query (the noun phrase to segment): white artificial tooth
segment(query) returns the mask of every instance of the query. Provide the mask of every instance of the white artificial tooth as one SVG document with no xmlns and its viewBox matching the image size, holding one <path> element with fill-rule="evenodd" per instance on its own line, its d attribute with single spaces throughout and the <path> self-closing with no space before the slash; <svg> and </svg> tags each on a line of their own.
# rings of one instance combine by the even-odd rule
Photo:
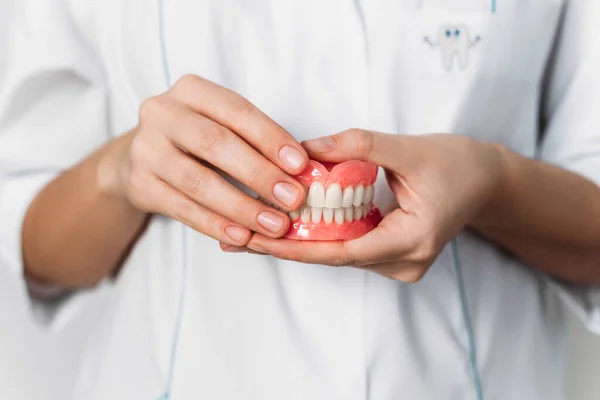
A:
<svg viewBox="0 0 600 400">
<path fill-rule="evenodd" d="M 310 187 L 308 196 L 307 197 L 307 205 L 314 207 L 325 207 L 325 189 L 322 183 L 318 182 L 313 182 Z"/>
<path fill-rule="evenodd" d="M 364 196 L 364 186 L 362 185 L 358 185 L 354 193 L 353 205 L 356 207 L 360 206 L 362 204 Z"/>
<path fill-rule="evenodd" d="M 344 209 L 345 217 L 345 221 L 349 223 L 353 222 L 354 218 L 354 211 L 353 207 L 349 207 Z"/>
<path fill-rule="evenodd" d="M 334 209 L 330 208 L 323 208 L 323 220 L 328 224 L 332 223 L 332 222 L 334 218 Z"/>
<path fill-rule="evenodd" d="M 344 209 L 342 208 L 336 208 L 334 214 L 334 218 L 336 223 L 340 225 L 344 223 L 345 215 Z"/>
<path fill-rule="evenodd" d="M 290 211 L 289 214 L 290 220 L 297 220 L 300 216 L 300 212 L 298 211 Z"/>
<path fill-rule="evenodd" d="M 334 209 L 342 207 L 342 190 L 340 184 L 335 183 L 327 188 L 325 200 L 325 207 Z"/>
<path fill-rule="evenodd" d="M 346 208 L 351 207 L 352 207 L 354 198 L 354 188 L 351 186 L 348 187 L 343 190 L 342 201 L 342 207 Z"/>
<path fill-rule="evenodd" d="M 311 207 L 305 205 L 301 208 L 300 213 L 300 217 L 303 223 L 307 223 L 310 221 Z"/>
<path fill-rule="evenodd" d="M 359 207 L 354 207 L 354 220 L 357 221 L 361 219 L 362 217 L 362 210 L 363 212 L 362 206 L 357 206 Z"/>
<path fill-rule="evenodd" d="M 370 212 L 372 208 L 372 203 L 367 203 L 369 204 L 364 204 L 362 205 L 363 209 L 363 217 L 366 217 Z"/>
<path fill-rule="evenodd" d="M 374 189 L 373 185 L 370 185 L 365 188 L 363 203 L 364 204 L 368 204 L 372 202 L 374 197 Z"/>
<path fill-rule="evenodd" d="M 323 208 L 321 207 L 312 207 L 311 212 L 311 219 L 313 223 L 318 223 L 322 220 L 321 219 L 323 212 Z"/>
</svg>

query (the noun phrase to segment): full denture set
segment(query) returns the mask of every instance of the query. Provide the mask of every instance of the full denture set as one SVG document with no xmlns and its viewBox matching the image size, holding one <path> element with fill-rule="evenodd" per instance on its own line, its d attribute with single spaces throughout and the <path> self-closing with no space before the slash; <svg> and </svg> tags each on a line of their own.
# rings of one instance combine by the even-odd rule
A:
<svg viewBox="0 0 600 400">
<path fill-rule="evenodd" d="M 381 214 L 377 208 L 373 206 L 374 190 L 374 185 L 377 175 L 377 166 L 370 163 L 355 160 L 338 164 L 328 163 L 322 163 L 312 160 L 303 173 L 295 177 L 299 181 L 307 188 L 308 192 L 306 203 L 299 210 L 290 212 L 291 226 L 285 238 L 300 240 L 349 240 L 357 238 L 375 228 L 382 219 Z"/>
</svg>

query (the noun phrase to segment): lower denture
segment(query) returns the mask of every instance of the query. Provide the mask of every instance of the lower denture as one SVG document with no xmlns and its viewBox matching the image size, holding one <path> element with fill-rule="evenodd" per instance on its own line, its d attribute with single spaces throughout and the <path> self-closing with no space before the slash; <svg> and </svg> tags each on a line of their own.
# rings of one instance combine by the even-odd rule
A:
<svg viewBox="0 0 600 400">
<path fill-rule="evenodd" d="M 377 165 L 356 160 L 339 164 L 323 163 L 311 160 L 309 165 L 303 173 L 296 177 L 308 190 L 307 202 L 300 210 L 290 212 L 291 226 L 285 237 L 290 239 L 322 241 L 355 239 L 369 232 L 378 225 L 382 218 L 380 211 L 372 205 L 374 194 L 374 184 L 377 174 Z"/>
</svg>

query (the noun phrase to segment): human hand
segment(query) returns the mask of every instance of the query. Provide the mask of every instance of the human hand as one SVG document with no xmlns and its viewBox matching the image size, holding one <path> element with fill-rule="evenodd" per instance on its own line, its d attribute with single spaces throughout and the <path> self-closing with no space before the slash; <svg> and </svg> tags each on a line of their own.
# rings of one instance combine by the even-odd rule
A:
<svg viewBox="0 0 600 400">
<path fill-rule="evenodd" d="M 395 209 L 387 214 L 377 228 L 357 240 L 330 242 L 310 242 L 268 238 L 260 234 L 255 234 L 247 246 L 254 251 L 269 254 L 275 257 L 307 263 L 335 266 L 352 266 L 367 269 L 404 282 L 416 282 L 423 276 L 446 244 L 463 228 L 472 222 L 500 188 L 502 179 L 502 154 L 495 145 L 460 136 L 437 134 L 416 136 L 392 135 L 360 130 L 350 130 L 334 136 L 303 142 L 310 157 L 322 161 L 339 162 L 355 159 L 371 162 L 384 167 L 390 188 L 395 196 Z"/>
<path fill-rule="evenodd" d="M 110 171 L 110 187 L 113 193 L 124 197 L 137 208 L 148 213 L 160 213 L 180 221 L 196 230 L 227 244 L 242 246 L 246 244 L 254 231 L 270 237 L 280 237 L 288 231 L 289 219 L 286 214 L 246 194 L 228 182 L 219 172 L 225 173 L 283 209 L 294 210 L 304 202 L 305 191 L 301 184 L 288 175 L 301 172 L 307 164 L 308 158 L 302 146 L 287 132 L 240 95 L 196 76 L 186 76 L 181 79 L 167 92 L 147 100 L 141 105 L 138 126 L 123 138 L 119 150 L 111 153 Z"/>
</svg>

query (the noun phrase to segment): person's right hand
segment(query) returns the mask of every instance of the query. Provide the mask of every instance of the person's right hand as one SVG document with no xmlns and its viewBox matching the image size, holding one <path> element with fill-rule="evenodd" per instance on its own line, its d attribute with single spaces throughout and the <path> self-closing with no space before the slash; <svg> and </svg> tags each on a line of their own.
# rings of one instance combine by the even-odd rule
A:
<svg viewBox="0 0 600 400">
<path fill-rule="evenodd" d="M 216 170 L 221 170 L 254 191 L 263 198 L 286 210 L 299 209 L 306 195 L 304 187 L 288 175 L 300 173 L 306 166 L 308 157 L 301 145 L 285 130 L 240 95 L 196 76 L 185 76 L 164 94 L 145 100 L 140 109 L 138 126 L 123 139 L 123 145 L 114 158 L 118 172 L 112 186 L 115 192 L 125 197 L 135 207 L 147 213 L 160 213 L 180 221 L 196 230 L 227 244 L 243 247 L 250 239 L 253 231 L 275 238 L 284 235 L 289 227 L 289 219 L 286 214 L 244 193 L 225 180 Z"/>
</svg>

